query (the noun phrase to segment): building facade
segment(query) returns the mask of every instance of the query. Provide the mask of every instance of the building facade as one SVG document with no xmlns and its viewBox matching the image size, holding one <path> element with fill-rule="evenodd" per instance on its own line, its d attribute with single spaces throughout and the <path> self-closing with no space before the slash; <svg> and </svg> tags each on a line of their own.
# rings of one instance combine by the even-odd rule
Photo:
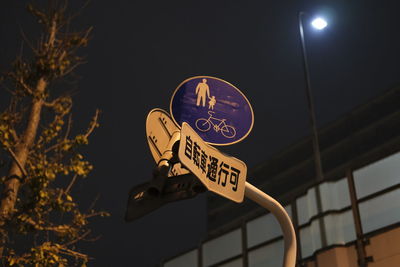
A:
<svg viewBox="0 0 400 267">
<path fill-rule="evenodd" d="M 324 173 L 324 181 L 317 183 L 315 179 L 315 170 L 311 140 L 307 138 L 293 145 L 249 172 L 249 181 L 278 200 L 284 206 L 291 217 L 296 230 L 298 245 L 298 266 L 349 266 L 400 266 L 400 88 L 395 88 L 370 102 L 361 106 L 319 131 L 321 156 Z M 201 267 L 211 266 L 236 267 L 281 266 L 283 258 L 283 239 L 280 227 L 272 215 L 248 200 L 238 205 L 211 193 L 208 199 L 208 236 L 196 247 L 163 261 L 160 266 L 169 267 Z"/>
</svg>

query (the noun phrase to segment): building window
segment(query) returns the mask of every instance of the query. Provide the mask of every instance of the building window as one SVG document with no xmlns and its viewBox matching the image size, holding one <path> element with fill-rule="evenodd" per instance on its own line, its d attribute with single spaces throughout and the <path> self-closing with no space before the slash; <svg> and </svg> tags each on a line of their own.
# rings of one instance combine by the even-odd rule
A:
<svg viewBox="0 0 400 267">
<path fill-rule="evenodd" d="M 247 247 L 250 248 L 272 239 L 278 237 L 282 235 L 282 231 L 280 226 L 277 220 L 273 214 L 269 213 L 259 217 L 255 219 L 250 221 L 246 224 L 247 234 Z M 285 207 L 286 212 L 291 216 L 291 205 Z"/>
<path fill-rule="evenodd" d="M 320 185 L 320 191 L 321 195 L 322 207 L 323 211 L 335 210 L 339 210 L 344 208 L 350 206 L 350 197 L 348 185 L 347 180 L 344 178 L 334 182 L 327 182 Z"/>
<path fill-rule="evenodd" d="M 198 265 L 198 253 L 197 249 L 196 249 L 179 256 L 168 261 L 164 263 L 163 267 L 185 267 L 190 266 L 197 267 Z"/>
<path fill-rule="evenodd" d="M 243 267 L 243 259 L 241 258 L 240 258 L 230 261 L 229 262 L 224 264 L 218 265 L 218 267 Z"/>
<path fill-rule="evenodd" d="M 384 227 L 398 222 L 400 221 L 400 211 L 399 207 L 400 199 L 400 188 L 390 192 L 372 199 L 366 201 L 359 204 L 360 214 L 363 230 L 364 234 Z"/>
<path fill-rule="evenodd" d="M 203 262 L 204 266 L 210 266 L 214 264 L 230 258 L 242 254 L 242 239 L 241 228 L 233 231 L 214 239 L 210 240 L 203 244 Z"/>
<path fill-rule="evenodd" d="M 317 206 L 316 201 L 315 188 L 310 188 L 307 192 L 307 194 L 303 196 L 298 198 L 296 201 L 297 204 L 298 224 L 301 225 L 306 223 L 309 222 L 310 218 L 316 215 L 317 213 Z"/>
<path fill-rule="evenodd" d="M 299 231 L 302 256 L 304 258 L 311 256 L 315 251 L 321 248 L 321 236 L 320 232 L 319 221 L 318 220 L 314 220 L 310 225 L 302 228 Z"/>
<path fill-rule="evenodd" d="M 249 267 L 254 267 L 277 266 L 283 266 L 284 244 L 282 239 L 280 240 L 275 242 L 264 246 L 260 248 L 250 251 L 248 254 Z"/>
<path fill-rule="evenodd" d="M 327 239 L 327 245 L 343 245 L 356 239 L 355 229 L 353 215 L 351 210 L 338 214 L 330 214 L 325 216 L 324 219 L 326 233 Z"/>
<path fill-rule="evenodd" d="M 354 180 L 356 189 L 357 197 L 362 198 L 369 195 L 382 190 L 391 186 L 400 184 L 400 153 L 398 153 L 376 162 L 354 172 Z"/>
</svg>

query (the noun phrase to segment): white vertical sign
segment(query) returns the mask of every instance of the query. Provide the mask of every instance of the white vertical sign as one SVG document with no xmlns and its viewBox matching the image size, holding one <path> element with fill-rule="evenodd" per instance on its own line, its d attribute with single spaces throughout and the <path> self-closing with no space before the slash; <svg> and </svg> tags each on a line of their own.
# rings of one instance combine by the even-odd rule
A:
<svg viewBox="0 0 400 267">
<path fill-rule="evenodd" d="M 214 192 L 231 200 L 239 203 L 243 201 L 244 196 L 245 184 L 247 173 L 247 168 L 244 162 L 238 159 L 226 155 L 219 151 L 215 148 L 205 143 L 197 133 L 185 122 L 183 122 L 181 132 L 181 140 L 178 155 L 181 163 L 189 169 L 192 173 L 198 177 L 201 181 L 209 190 Z"/>
<path fill-rule="evenodd" d="M 160 162 L 161 157 L 165 151 L 167 146 L 169 143 L 173 133 L 180 130 L 176 124 L 173 121 L 167 112 L 161 109 L 156 108 L 150 111 L 147 117 L 146 122 L 146 132 L 148 144 L 153 157 L 156 163 Z M 189 172 L 185 169 L 181 168 L 180 163 L 176 163 L 173 167 L 167 176 L 172 176 L 183 175 Z"/>
</svg>

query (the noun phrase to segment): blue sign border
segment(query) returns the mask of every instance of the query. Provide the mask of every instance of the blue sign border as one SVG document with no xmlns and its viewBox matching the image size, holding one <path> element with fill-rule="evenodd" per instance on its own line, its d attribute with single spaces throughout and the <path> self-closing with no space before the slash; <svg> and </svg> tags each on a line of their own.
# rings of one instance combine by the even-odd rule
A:
<svg viewBox="0 0 400 267">
<path fill-rule="evenodd" d="M 224 146 L 234 144 L 239 142 L 246 138 L 250 133 L 254 125 L 254 114 L 253 109 L 250 103 L 247 98 L 237 87 L 230 83 L 222 79 L 216 77 L 208 76 L 196 76 L 187 79 L 180 83 L 174 91 L 170 101 L 170 114 L 173 120 L 180 129 L 182 127 L 181 126 L 176 120 L 174 116 L 172 108 L 173 108 L 173 101 L 176 94 L 181 87 L 186 83 L 192 80 L 205 78 L 214 79 L 224 83 L 235 89 L 243 98 L 247 103 L 251 112 L 251 124 L 247 132 L 239 139 L 232 142 L 226 143 L 221 143 L 205 142 L 211 145 Z"/>
</svg>

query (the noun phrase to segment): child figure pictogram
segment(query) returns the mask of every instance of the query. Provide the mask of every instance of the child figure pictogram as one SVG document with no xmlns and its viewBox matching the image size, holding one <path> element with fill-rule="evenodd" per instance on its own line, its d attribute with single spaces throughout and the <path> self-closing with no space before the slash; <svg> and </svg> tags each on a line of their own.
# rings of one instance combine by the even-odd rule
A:
<svg viewBox="0 0 400 267">
<path fill-rule="evenodd" d="M 209 109 L 213 110 L 214 108 L 215 103 L 216 105 L 216 101 L 215 96 L 213 96 L 208 99 L 210 99 L 208 103 L 209 103 Z"/>
</svg>

